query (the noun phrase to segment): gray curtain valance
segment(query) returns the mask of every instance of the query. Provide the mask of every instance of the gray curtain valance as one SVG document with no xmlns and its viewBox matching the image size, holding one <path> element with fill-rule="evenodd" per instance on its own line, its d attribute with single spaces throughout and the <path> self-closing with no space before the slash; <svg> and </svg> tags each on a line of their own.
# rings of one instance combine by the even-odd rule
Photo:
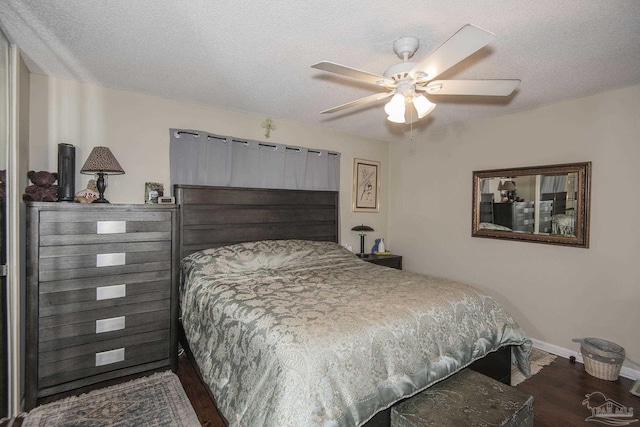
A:
<svg viewBox="0 0 640 427">
<path fill-rule="evenodd" d="M 491 189 L 490 188 L 490 183 L 491 179 L 487 178 L 481 180 L 481 193 L 483 194 L 487 194 L 492 193 Z"/>
<path fill-rule="evenodd" d="M 172 190 L 174 184 L 209 185 L 218 186 L 319 190 L 339 191 L 340 153 L 323 150 L 256 141 L 212 134 L 207 132 L 181 129 L 170 129 L 170 177 Z"/>
<path fill-rule="evenodd" d="M 543 194 L 564 192 L 566 191 L 567 175 L 552 175 L 554 176 L 547 175 L 543 175 L 541 178 L 540 192 Z"/>
</svg>

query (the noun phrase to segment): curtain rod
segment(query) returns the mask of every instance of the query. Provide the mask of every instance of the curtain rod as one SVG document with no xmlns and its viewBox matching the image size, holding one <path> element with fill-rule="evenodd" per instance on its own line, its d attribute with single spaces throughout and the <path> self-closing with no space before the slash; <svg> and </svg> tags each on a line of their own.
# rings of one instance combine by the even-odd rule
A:
<svg viewBox="0 0 640 427">
<path fill-rule="evenodd" d="M 180 134 L 185 134 L 194 136 L 194 138 L 199 138 L 200 134 L 196 132 L 186 131 L 175 131 L 176 138 L 180 138 Z M 225 143 L 229 140 L 225 137 L 218 136 L 207 134 L 207 140 L 214 139 L 219 140 Z M 276 145 L 264 143 L 259 142 L 257 145 L 272 148 L 277 151 L 278 146 Z M 285 146 L 285 150 L 293 150 L 299 152 L 301 152 L 302 149 L 298 147 L 291 147 Z M 248 145 L 248 141 L 236 139 L 232 139 L 231 141 Z M 316 154 L 321 155 L 320 151 L 309 149 L 308 152 Z M 331 152 L 327 152 L 328 155 L 333 156 L 338 156 L 338 153 Z"/>
<path fill-rule="evenodd" d="M 213 135 L 207 135 L 207 140 L 214 139 L 216 139 L 222 141 L 224 143 L 228 142 L 227 141 L 227 138 Z"/>
<path fill-rule="evenodd" d="M 199 138 L 200 137 L 199 133 L 187 131 L 177 131 L 176 130 L 175 135 L 179 139 L 181 134 L 186 134 L 194 136 L 195 138 Z"/>
</svg>

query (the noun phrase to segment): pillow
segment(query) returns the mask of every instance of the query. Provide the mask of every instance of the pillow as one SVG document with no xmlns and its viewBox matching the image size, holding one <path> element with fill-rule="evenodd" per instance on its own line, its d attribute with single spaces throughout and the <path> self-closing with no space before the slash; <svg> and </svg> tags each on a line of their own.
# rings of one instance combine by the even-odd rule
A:
<svg viewBox="0 0 640 427">
<path fill-rule="evenodd" d="M 248 242 L 204 250 L 190 255 L 183 260 L 183 264 L 196 264 L 201 265 L 202 272 L 212 274 L 249 272 L 264 269 L 275 269 L 292 265 L 298 265 L 307 261 L 329 256 L 338 256 L 343 257 L 347 254 L 354 257 L 350 252 L 333 242 L 325 242 L 298 240 L 265 240 L 261 241 Z"/>
</svg>

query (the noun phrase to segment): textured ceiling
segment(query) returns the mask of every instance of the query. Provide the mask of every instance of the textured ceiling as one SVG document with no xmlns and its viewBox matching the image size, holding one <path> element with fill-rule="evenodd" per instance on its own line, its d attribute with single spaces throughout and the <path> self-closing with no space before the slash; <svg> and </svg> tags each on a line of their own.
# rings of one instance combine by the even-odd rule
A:
<svg viewBox="0 0 640 427">
<path fill-rule="evenodd" d="M 420 60 L 469 22 L 498 35 L 492 43 L 439 77 L 456 79 L 515 78 L 523 80 L 517 92 L 507 99 L 431 97 L 439 105 L 427 118 L 413 125 L 414 135 L 452 125 L 527 109 L 640 83 L 640 0 L 515 0 L 511 1 L 335 0 L 302 2 L 298 0 L 264 1 L 150 0 L 1 0 L 0 21 L 11 39 L 21 47 L 30 70 L 36 73 L 262 115 L 274 120 L 287 119 L 381 140 L 392 140 L 408 136 L 410 126 L 389 123 L 383 111 L 384 101 L 323 116 L 318 112 L 377 92 L 376 87 L 313 69 L 309 66 L 324 59 L 379 74 L 399 60 L 392 51 L 393 41 L 407 35 L 419 37 L 421 45 L 413 60 Z"/>
</svg>

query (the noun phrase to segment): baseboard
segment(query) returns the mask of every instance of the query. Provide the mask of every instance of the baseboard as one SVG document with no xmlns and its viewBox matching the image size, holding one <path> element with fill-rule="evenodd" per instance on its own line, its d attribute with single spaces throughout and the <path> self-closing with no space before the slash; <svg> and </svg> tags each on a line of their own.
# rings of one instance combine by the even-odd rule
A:
<svg viewBox="0 0 640 427">
<path fill-rule="evenodd" d="M 573 355 L 579 363 L 583 363 L 583 358 L 580 353 L 558 346 L 538 340 L 532 338 L 533 347 L 568 359 Z M 640 379 L 640 370 L 634 369 L 627 366 L 622 366 L 620 373 L 620 376 L 634 380 Z"/>
</svg>

